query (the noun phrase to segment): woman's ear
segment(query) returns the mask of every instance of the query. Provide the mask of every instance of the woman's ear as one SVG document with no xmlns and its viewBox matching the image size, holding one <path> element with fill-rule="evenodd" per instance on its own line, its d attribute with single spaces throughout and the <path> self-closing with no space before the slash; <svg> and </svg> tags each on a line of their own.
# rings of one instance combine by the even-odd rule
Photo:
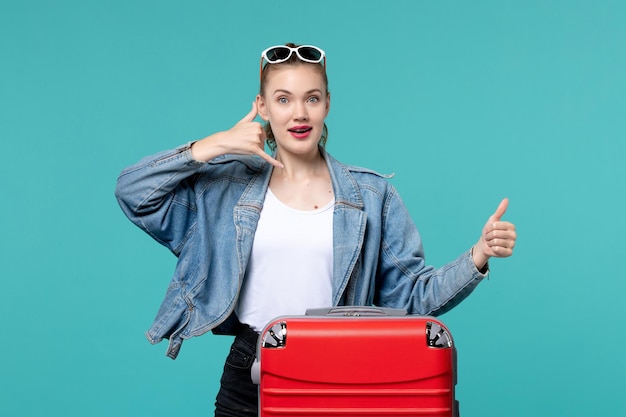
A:
<svg viewBox="0 0 626 417">
<path fill-rule="evenodd" d="M 259 117 L 265 121 L 269 121 L 269 117 L 267 113 L 267 109 L 266 104 L 264 99 L 261 95 L 257 95 L 256 100 L 256 101 L 257 110 Z"/>
<path fill-rule="evenodd" d="M 331 101 L 331 97 L 330 92 L 327 92 L 326 101 L 326 116 L 328 115 L 330 108 Z"/>
</svg>

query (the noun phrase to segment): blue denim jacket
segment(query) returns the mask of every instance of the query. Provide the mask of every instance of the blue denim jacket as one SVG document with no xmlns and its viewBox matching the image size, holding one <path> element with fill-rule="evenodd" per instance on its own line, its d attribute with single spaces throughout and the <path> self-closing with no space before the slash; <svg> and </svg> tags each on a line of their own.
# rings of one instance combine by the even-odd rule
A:
<svg viewBox="0 0 626 417">
<path fill-rule="evenodd" d="M 273 166 L 255 156 L 225 155 L 205 163 L 192 160 L 189 144 L 144 159 L 123 171 L 117 181 L 116 196 L 122 209 L 131 221 L 179 257 L 174 274 L 153 324 L 146 334 L 151 344 L 169 338 L 168 356 L 175 360 L 183 340 L 211 331 L 224 334 L 233 334 L 233 313 L 246 271 L 256 229 Z M 448 311 L 471 293 L 485 275 L 478 271 L 468 251 L 452 262 L 438 269 L 426 265 L 420 235 L 398 193 L 385 177 L 370 170 L 344 165 L 322 150 L 329 169 L 336 201 L 333 216 L 333 264 L 332 297 L 334 305 L 371 305 L 405 309 L 411 314 L 437 315 Z"/>
</svg>

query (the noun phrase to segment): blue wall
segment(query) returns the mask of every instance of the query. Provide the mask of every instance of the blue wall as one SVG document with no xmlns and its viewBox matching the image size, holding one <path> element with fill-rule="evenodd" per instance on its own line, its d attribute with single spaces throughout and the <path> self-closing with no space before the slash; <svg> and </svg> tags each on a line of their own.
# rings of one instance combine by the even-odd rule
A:
<svg viewBox="0 0 626 417">
<path fill-rule="evenodd" d="M 626 3 L 619 1 L 281 1 L 183 2 L 127 1 L 4 1 L 0 3 L 0 180 L 2 184 L 0 274 L 0 416 L 129 416 L 210 415 L 228 339 L 209 335 L 186 342 L 176 362 L 164 357 L 165 344 L 150 346 L 143 335 L 158 308 L 176 259 L 126 220 L 112 197 L 118 171 L 141 157 L 228 128 L 246 114 L 258 88 L 258 56 L 263 47 L 288 41 L 317 44 L 327 51 L 332 102 L 329 149 L 339 160 L 397 174 L 394 180 L 421 231 L 430 263 L 441 266 L 469 247 L 503 196 L 512 200 L 506 218 L 515 222 L 520 236 L 514 258 L 492 261 L 492 276 L 461 306 L 441 318 L 451 327 L 459 350 L 459 398 L 464 416 L 622 416 L 626 414 L 621 389 L 626 373 L 623 294 L 626 277 L 617 260 L 625 255 L 626 101 Z"/>
</svg>

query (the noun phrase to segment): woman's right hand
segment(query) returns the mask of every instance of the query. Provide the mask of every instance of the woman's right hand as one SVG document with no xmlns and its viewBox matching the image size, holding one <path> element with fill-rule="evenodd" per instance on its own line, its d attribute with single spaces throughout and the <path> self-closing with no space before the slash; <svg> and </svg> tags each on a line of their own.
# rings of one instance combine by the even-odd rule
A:
<svg viewBox="0 0 626 417">
<path fill-rule="evenodd" d="M 227 154 L 252 155 L 257 155 L 276 167 L 282 167 L 282 163 L 273 158 L 265 152 L 264 147 L 266 136 L 262 124 L 254 121 L 258 113 L 256 102 L 253 102 L 251 111 L 229 130 L 213 134 L 193 143 L 191 147 L 192 157 L 198 161 L 208 161 L 220 155 Z"/>
</svg>

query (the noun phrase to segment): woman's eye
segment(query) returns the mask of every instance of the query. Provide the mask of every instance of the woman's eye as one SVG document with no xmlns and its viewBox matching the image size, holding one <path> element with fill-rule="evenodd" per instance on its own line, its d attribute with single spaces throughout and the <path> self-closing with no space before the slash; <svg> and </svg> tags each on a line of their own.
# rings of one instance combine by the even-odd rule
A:
<svg viewBox="0 0 626 417">
<path fill-rule="evenodd" d="M 285 97 L 280 97 L 278 100 L 278 102 L 284 104 L 288 102 L 288 99 Z"/>
<path fill-rule="evenodd" d="M 312 103 L 317 103 L 319 100 L 319 98 L 315 96 L 313 96 L 309 98 L 308 101 Z"/>
</svg>

